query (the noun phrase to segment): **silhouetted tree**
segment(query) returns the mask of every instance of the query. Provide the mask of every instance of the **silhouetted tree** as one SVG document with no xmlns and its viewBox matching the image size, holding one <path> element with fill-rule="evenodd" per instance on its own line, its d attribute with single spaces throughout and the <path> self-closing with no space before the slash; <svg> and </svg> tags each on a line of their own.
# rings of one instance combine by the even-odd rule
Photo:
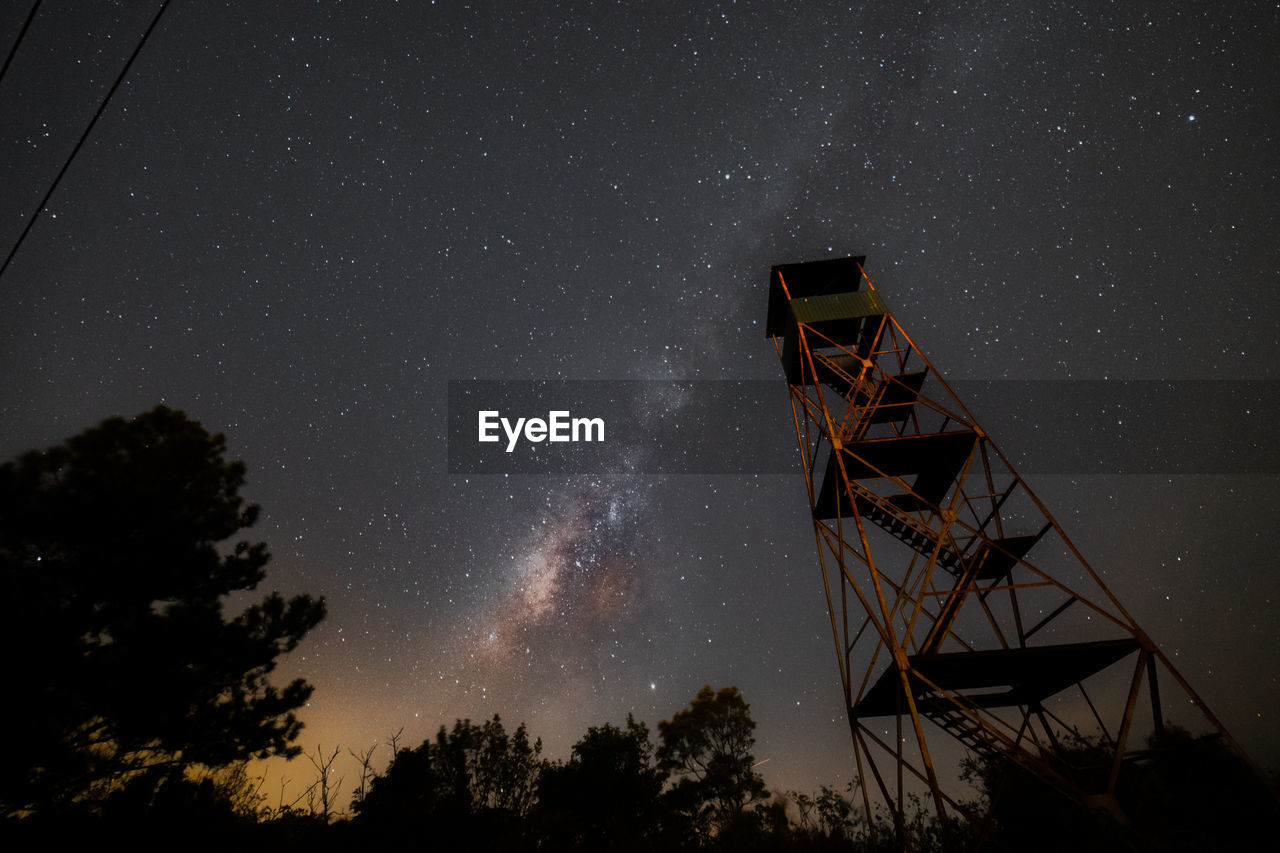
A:
<svg viewBox="0 0 1280 853">
<path fill-rule="evenodd" d="M 1172 725 L 1149 738 L 1146 752 L 1124 762 L 1118 780 L 1115 797 L 1120 813 L 1088 809 L 1063 796 L 1020 767 L 1001 757 L 967 763 L 966 777 L 978 783 L 988 815 L 974 824 L 987 850 L 1046 850 L 1152 851 L 1257 850 L 1258 839 L 1272 833 L 1280 818 L 1276 796 L 1245 761 L 1218 737 L 1197 738 Z M 1055 756 L 1065 771 L 1090 781 L 1095 789 L 1104 782 L 1112 750 L 1103 739 L 1082 739 L 1057 749 Z"/>
<path fill-rule="evenodd" d="M 540 767 L 541 740 L 530 743 L 525 725 L 521 724 L 511 735 L 507 733 L 497 714 L 480 727 L 467 720 L 457 721 L 449 734 L 442 725 L 433 744 L 433 755 L 437 766 L 442 770 L 440 796 L 449 807 L 473 814 L 493 810 L 502 811 L 521 818 L 527 815 L 535 799 L 537 778 Z"/>
<path fill-rule="evenodd" d="M 659 723 L 661 743 L 657 753 L 661 768 L 679 776 L 671 792 L 672 803 L 694 819 L 699 830 L 705 835 L 721 833 L 745 815 L 747 806 L 768 796 L 763 780 L 754 770 L 751 750 L 754 745 L 753 731 L 756 725 L 749 715 L 749 707 L 736 687 L 727 687 L 715 692 L 710 686 L 704 686 L 686 709 Z"/>
<path fill-rule="evenodd" d="M 427 831 L 435 813 L 442 810 L 438 793 L 440 785 L 432 754 L 432 743 L 428 740 L 416 749 L 403 748 L 399 751 L 383 773 L 373 775 L 363 798 L 352 805 L 360 824 L 388 835 L 408 835 Z"/>
<path fill-rule="evenodd" d="M 255 588 L 262 579 L 269 554 L 264 543 L 224 545 L 257 518 L 258 506 L 246 505 L 237 492 L 244 481 L 244 464 L 225 461 L 225 440 L 179 412 L 161 406 L 128 421 L 114 417 L 44 452 L 32 451 L 0 467 L 0 635 L 7 651 L 2 722 L 8 737 L 0 777 L 0 814 L 33 814 L 75 804 L 98 803 L 113 791 L 147 803 L 166 781 L 181 782 L 183 769 L 195 765 L 217 767 L 254 757 L 297 754 L 294 741 L 302 725 L 294 715 L 313 689 L 300 678 L 279 690 L 267 681 L 280 655 L 291 650 L 324 615 L 324 602 L 305 595 L 286 600 L 274 592 L 230 620 L 223 615 L 225 595 Z"/>
<path fill-rule="evenodd" d="M 524 821 L 535 801 L 537 780 L 541 767 L 541 740 L 530 742 L 524 724 L 509 735 L 497 715 L 481 726 L 459 719 L 450 731 L 442 726 L 433 741 L 427 740 L 415 749 L 401 749 L 383 774 L 373 776 L 362 800 L 354 804 L 360 823 L 370 834 L 390 840 L 429 837 L 446 848 L 483 842 L 491 847 L 510 845 L 526 828 Z"/>
<path fill-rule="evenodd" d="M 336 747 L 328 756 L 319 744 L 314 753 L 306 756 L 316 772 L 316 781 L 306 789 L 305 796 L 308 802 L 308 811 L 311 815 L 319 818 L 325 823 L 329 822 L 337 810 L 335 806 L 343 781 L 342 777 L 334 778 L 334 766 L 341 747 Z"/>
<path fill-rule="evenodd" d="M 852 801 L 830 786 L 823 785 L 814 801 L 814 811 L 818 829 L 824 838 L 851 841 L 858 835 L 861 813 L 855 807 Z M 852 793 L 853 787 L 852 783 L 849 788 Z"/>
<path fill-rule="evenodd" d="M 552 850 L 618 851 L 656 849 L 654 842 L 672 829 L 662 810 L 660 796 L 667 774 L 655 766 L 648 728 L 628 714 L 625 729 L 608 724 L 589 728 L 587 734 L 574 745 L 569 762 L 543 767 L 538 792 L 538 824 Z"/>
<path fill-rule="evenodd" d="M 1132 849 L 1124 839 L 1122 828 L 1104 810 L 1091 810 L 1073 801 L 1019 765 L 1002 756 L 965 758 L 962 777 L 977 786 L 982 798 L 974 811 L 973 830 L 981 847 L 996 851 L 1034 849 L 1060 851 L 1085 849 L 1104 851 Z M 1102 741 L 1065 741 L 1053 754 L 1056 766 L 1066 775 L 1072 775 L 1072 768 L 1080 768 L 1078 782 L 1092 788 L 1104 783 L 1109 766 L 1110 750 Z"/>
<path fill-rule="evenodd" d="M 376 749 L 376 745 L 359 752 L 348 749 L 348 753 L 357 761 L 359 769 L 358 781 L 352 793 L 352 801 L 353 805 L 360 803 L 363 799 L 374 774 L 372 767 L 373 755 Z"/>
<path fill-rule="evenodd" d="M 1274 836 L 1280 821 L 1280 803 L 1273 785 L 1259 777 L 1254 768 L 1218 736 L 1197 738 L 1177 726 L 1167 726 L 1164 731 L 1149 738 L 1147 752 L 1121 775 L 1117 793 L 1120 805 L 1149 849 L 1165 851 L 1256 850 L 1260 839 Z"/>
</svg>

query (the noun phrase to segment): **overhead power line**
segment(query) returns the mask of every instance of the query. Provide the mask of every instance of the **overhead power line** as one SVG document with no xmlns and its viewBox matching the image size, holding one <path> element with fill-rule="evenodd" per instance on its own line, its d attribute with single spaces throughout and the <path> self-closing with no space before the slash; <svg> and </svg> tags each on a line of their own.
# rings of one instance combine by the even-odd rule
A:
<svg viewBox="0 0 1280 853">
<path fill-rule="evenodd" d="M 126 76 L 134 61 L 158 24 L 171 0 L 164 0 L 141 39 L 103 100 L 72 151 L 65 161 L 44 197 L 29 219 L 25 227 L 0 268 L 0 278 L 4 274 L 41 213 L 45 208 L 76 155 L 82 147 L 114 94 Z M 34 9 L 28 19 L 28 25 L 34 13 Z"/>
<path fill-rule="evenodd" d="M 42 0 L 36 0 L 31 9 L 21 29 L 10 50 L 2 68 L 0 68 L 0 84 L 3 84 L 3 80 L 24 37 L 41 4 Z"/>
</svg>

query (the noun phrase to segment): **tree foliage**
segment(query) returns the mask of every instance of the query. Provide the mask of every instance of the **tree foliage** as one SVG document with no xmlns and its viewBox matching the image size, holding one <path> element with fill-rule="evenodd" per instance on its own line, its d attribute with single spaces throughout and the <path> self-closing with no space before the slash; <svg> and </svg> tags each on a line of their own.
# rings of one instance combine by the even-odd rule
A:
<svg viewBox="0 0 1280 853">
<path fill-rule="evenodd" d="M 525 725 L 508 734 L 498 715 L 480 726 L 468 720 L 457 720 L 451 731 L 442 726 L 433 741 L 428 739 L 415 749 L 401 749 L 383 774 L 373 776 L 363 799 L 355 805 L 361 824 L 389 837 L 408 838 L 428 833 L 446 842 L 458 841 L 481 830 L 491 834 L 516 825 L 528 815 L 536 798 L 536 787 L 540 767 L 541 739 L 530 742 Z"/>
<path fill-rule="evenodd" d="M 822 784 L 816 796 L 796 791 L 787 792 L 785 796 L 794 806 L 797 814 L 796 829 L 807 836 L 818 839 L 836 841 L 854 841 L 865 824 L 864 816 L 849 798 L 830 786 Z M 851 782 L 847 788 L 851 792 L 856 788 Z"/>
<path fill-rule="evenodd" d="M 704 686 L 686 709 L 675 714 L 671 720 L 658 723 L 661 743 L 657 754 L 661 767 L 679 777 L 672 790 L 673 800 L 689 814 L 703 833 L 715 834 L 723 831 L 743 816 L 749 805 L 765 798 L 767 793 L 762 777 L 755 772 L 752 751 L 756 724 L 749 714 L 749 707 L 736 687 L 727 687 L 715 692 L 710 686 Z"/>
<path fill-rule="evenodd" d="M 999 757 L 966 762 L 966 779 L 977 784 L 981 797 L 977 811 L 986 813 L 972 829 L 987 850 L 1022 850 L 1033 846 L 1043 850 L 1156 851 L 1257 850 L 1257 839 L 1272 832 L 1280 816 L 1276 795 L 1245 760 L 1217 736 L 1196 738 L 1180 727 L 1168 726 L 1148 738 L 1146 751 L 1123 763 L 1117 782 L 1114 807 L 1090 809 L 1069 800 L 1015 763 Z M 1058 745 L 1053 754 L 1060 767 L 1097 789 L 1105 782 L 1114 748 L 1103 737 L 1078 739 Z"/>
<path fill-rule="evenodd" d="M 569 762 L 545 766 L 540 777 L 538 811 L 540 828 L 554 849 L 622 850 L 652 849 L 654 840 L 670 830 L 660 799 L 667 774 L 655 765 L 648 727 L 629 714 L 624 729 L 609 724 L 589 728 L 585 736 L 574 745 Z"/>
<path fill-rule="evenodd" d="M 267 680 L 281 654 L 291 651 L 324 614 L 324 602 L 304 595 L 287 600 L 275 592 L 230 619 L 224 613 L 225 595 L 256 588 L 270 556 L 264 543 L 227 542 L 255 522 L 259 510 L 239 497 L 246 466 L 225 460 L 226 442 L 180 412 L 160 407 L 131 419 L 112 418 L 46 451 L 32 451 L 0 467 L 0 575 L 6 593 L 0 605 L 0 634 L 12 655 L 3 714 L 4 731 L 22 734 L 11 740 L 0 776 L 0 813 L 28 813 L 100 800 L 127 781 L 131 790 L 156 790 L 162 778 L 176 779 L 193 764 L 217 767 L 254 757 L 297 754 L 293 742 L 302 726 L 294 714 L 313 690 L 300 678 L 279 690 Z"/>
</svg>

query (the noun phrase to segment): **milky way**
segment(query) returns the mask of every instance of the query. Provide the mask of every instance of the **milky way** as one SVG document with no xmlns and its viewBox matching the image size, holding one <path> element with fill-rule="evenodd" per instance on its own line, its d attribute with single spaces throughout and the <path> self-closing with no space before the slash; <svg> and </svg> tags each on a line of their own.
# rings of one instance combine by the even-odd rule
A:
<svg viewBox="0 0 1280 853">
<path fill-rule="evenodd" d="M 645 517 L 645 504 L 632 484 L 597 480 L 556 494 L 544 517 L 534 520 L 527 535 L 516 537 L 517 548 L 511 559 L 510 577 L 492 605 L 473 619 L 472 647 L 481 649 L 487 659 L 504 661 L 524 655 L 562 654 L 566 648 L 594 637 L 602 625 L 630 616 L 635 595 L 644 587 L 645 561 L 638 526 Z"/>
</svg>

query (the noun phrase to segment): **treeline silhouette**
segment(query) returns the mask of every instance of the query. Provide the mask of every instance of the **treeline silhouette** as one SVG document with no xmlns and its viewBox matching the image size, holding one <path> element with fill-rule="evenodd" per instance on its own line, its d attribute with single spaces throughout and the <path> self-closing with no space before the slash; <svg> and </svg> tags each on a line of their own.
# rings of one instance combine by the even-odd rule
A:
<svg viewBox="0 0 1280 853">
<path fill-rule="evenodd" d="M 136 776 L 93 801 L 9 818 L 8 839 L 32 843 L 70 836 L 119 836 L 147 844 L 192 837 L 204 845 L 321 850 L 374 849 L 616 851 L 701 850 L 895 850 L 894 825 L 885 812 L 869 824 L 846 794 L 825 786 L 815 795 L 769 791 L 753 766 L 754 721 L 738 688 L 704 686 L 685 709 L 659 724 L 656 746 L 647 725 L 629 715 L 623 725 L 590 726 L 566 760 L 549 761 L 523 724 L 509 732 L 499 716 L 478 724 L 463 718 L 414 747 L 399 747 L 400 734 L 390 737 L 394 756 L 382 770 L 373 769 L 370 752 L 353 752 L 361 769 L 344 808 L 338 805 L 342 784 L 332 773 L 337 750 L 310 755 L 315 781 L 289 804 L 269 805 L 265 775 L 254 776 L 243 762 L 221 769 L 191 768 L 156 779 Z M 908 829 L 914 849 L 935 849 L 941 836 L 935 817 L 917 806 Z"/>
<path fill-rule="evenodd" d="M 374 769 L 370 751 L 350 753 L 359 760 L 359 775 L 348 794 L 332 769 L 337 750 L 311 755 L 316 780 L 289 804 L 269 805 L 265 776 L 254 776 L 243 762 L 220 769 L 196 768 L 139 785 L 127 781 L 92 805 L 14 818 L 5 825 L 7 841 L 40 844 L 56 838 L 120 837 L 148 844 L 191 843 L 252 849 L 502 851 L 940 851 L 946 850 L 1153 851 L 1256 850 L 1276 825 L 1276 800 L 1218 740 L 1196 740 L 1176 729 L 1151 745 L 1149 758 L 1123 773 L 1119 793 L 1129 824 L 1070 802 L 1018 767 L 1002 760 L 970 760 L 967 767 L 976 795 L 951 814 L 947 827 L 915 797 L 899 821 L 881 806 L 869 818 L 855 799 L 855 789 L 823 786 L 816 792 L 768 791 L 753 767 L 750 709 L 737 689 L 706 686 L 686 709 L 659 724 L 656 746 L 647 725 L 628 716 L 623 725 L 591 726 L 564 760 L 548 760 L 523 724 L 509 732 L 498 715 L 480 724 L 463 718 L 414 747 L 399 747 L 400 734 L 391 737 L 393 757 L 382 770 Z M 1077 760 L 1101 744 L 1080 741 L 1067 748 Z"/>
<path fill-rule="evenodd" d="M 235 539 L 257 519 L 258 508 L 240 498 L 246 466 L 225 460 L 226 441 L 172 408 L 160 407 L 129 420 L 114 417 L 46 451 L 32 451 L 0 467 L 0 638 L 8 655 L 0 723 L 7 740 L 0 758 L 0 850 L 43 849 L 52 841 L 98 843 L 112 838 L 142 849 L 195 848 L 564 851 L 735 850 L 758 851 L 1003 850 L 1264 850 L 1277 825 L 1276 798 L 1243 761 L 1222 744 L 1170 728 L 1121 773 L 1117 793 L 1124 820 L 1070 803 L 1010 762 L 970 759 L 965 771 L 975 793 L 943 822 L 917 798 L 898 816 L 881 806 L 866 814 L 859 791 L 824 786 L 818 792 L 768 791 L 752 754 L 756 724 L 738 688 L 705 686 L 655 732 L 634 718 L 590 727 L 565 759 L 550 761 L 523 724 L 509 732 L 499 716 L 480 723 L 461 719 L 418 745 L 401 747 L 397 733 L 386 765 L 379 768 L 373 750 L 353 752 L 360 773 L 345 793 L 333 770 L 341 749 L 306 755 L 316 777 L 292 802 L 269 805 L 262 778 L 249 771 L 253 759 L 300 757 L 298 711 L 313 692 L 302 678 L 280 688 L 269 681 L 275 666 L 325 615 L 324 599 L 271 593 L 236 615 L 223 612 L 228 594 L 254 589 L 265 577 L 266 545 Z M 1064 765 L 1085 767 L 1102 742 L 1079 738 L 1058 748 L 1073 753 Z"/>
</svg>

